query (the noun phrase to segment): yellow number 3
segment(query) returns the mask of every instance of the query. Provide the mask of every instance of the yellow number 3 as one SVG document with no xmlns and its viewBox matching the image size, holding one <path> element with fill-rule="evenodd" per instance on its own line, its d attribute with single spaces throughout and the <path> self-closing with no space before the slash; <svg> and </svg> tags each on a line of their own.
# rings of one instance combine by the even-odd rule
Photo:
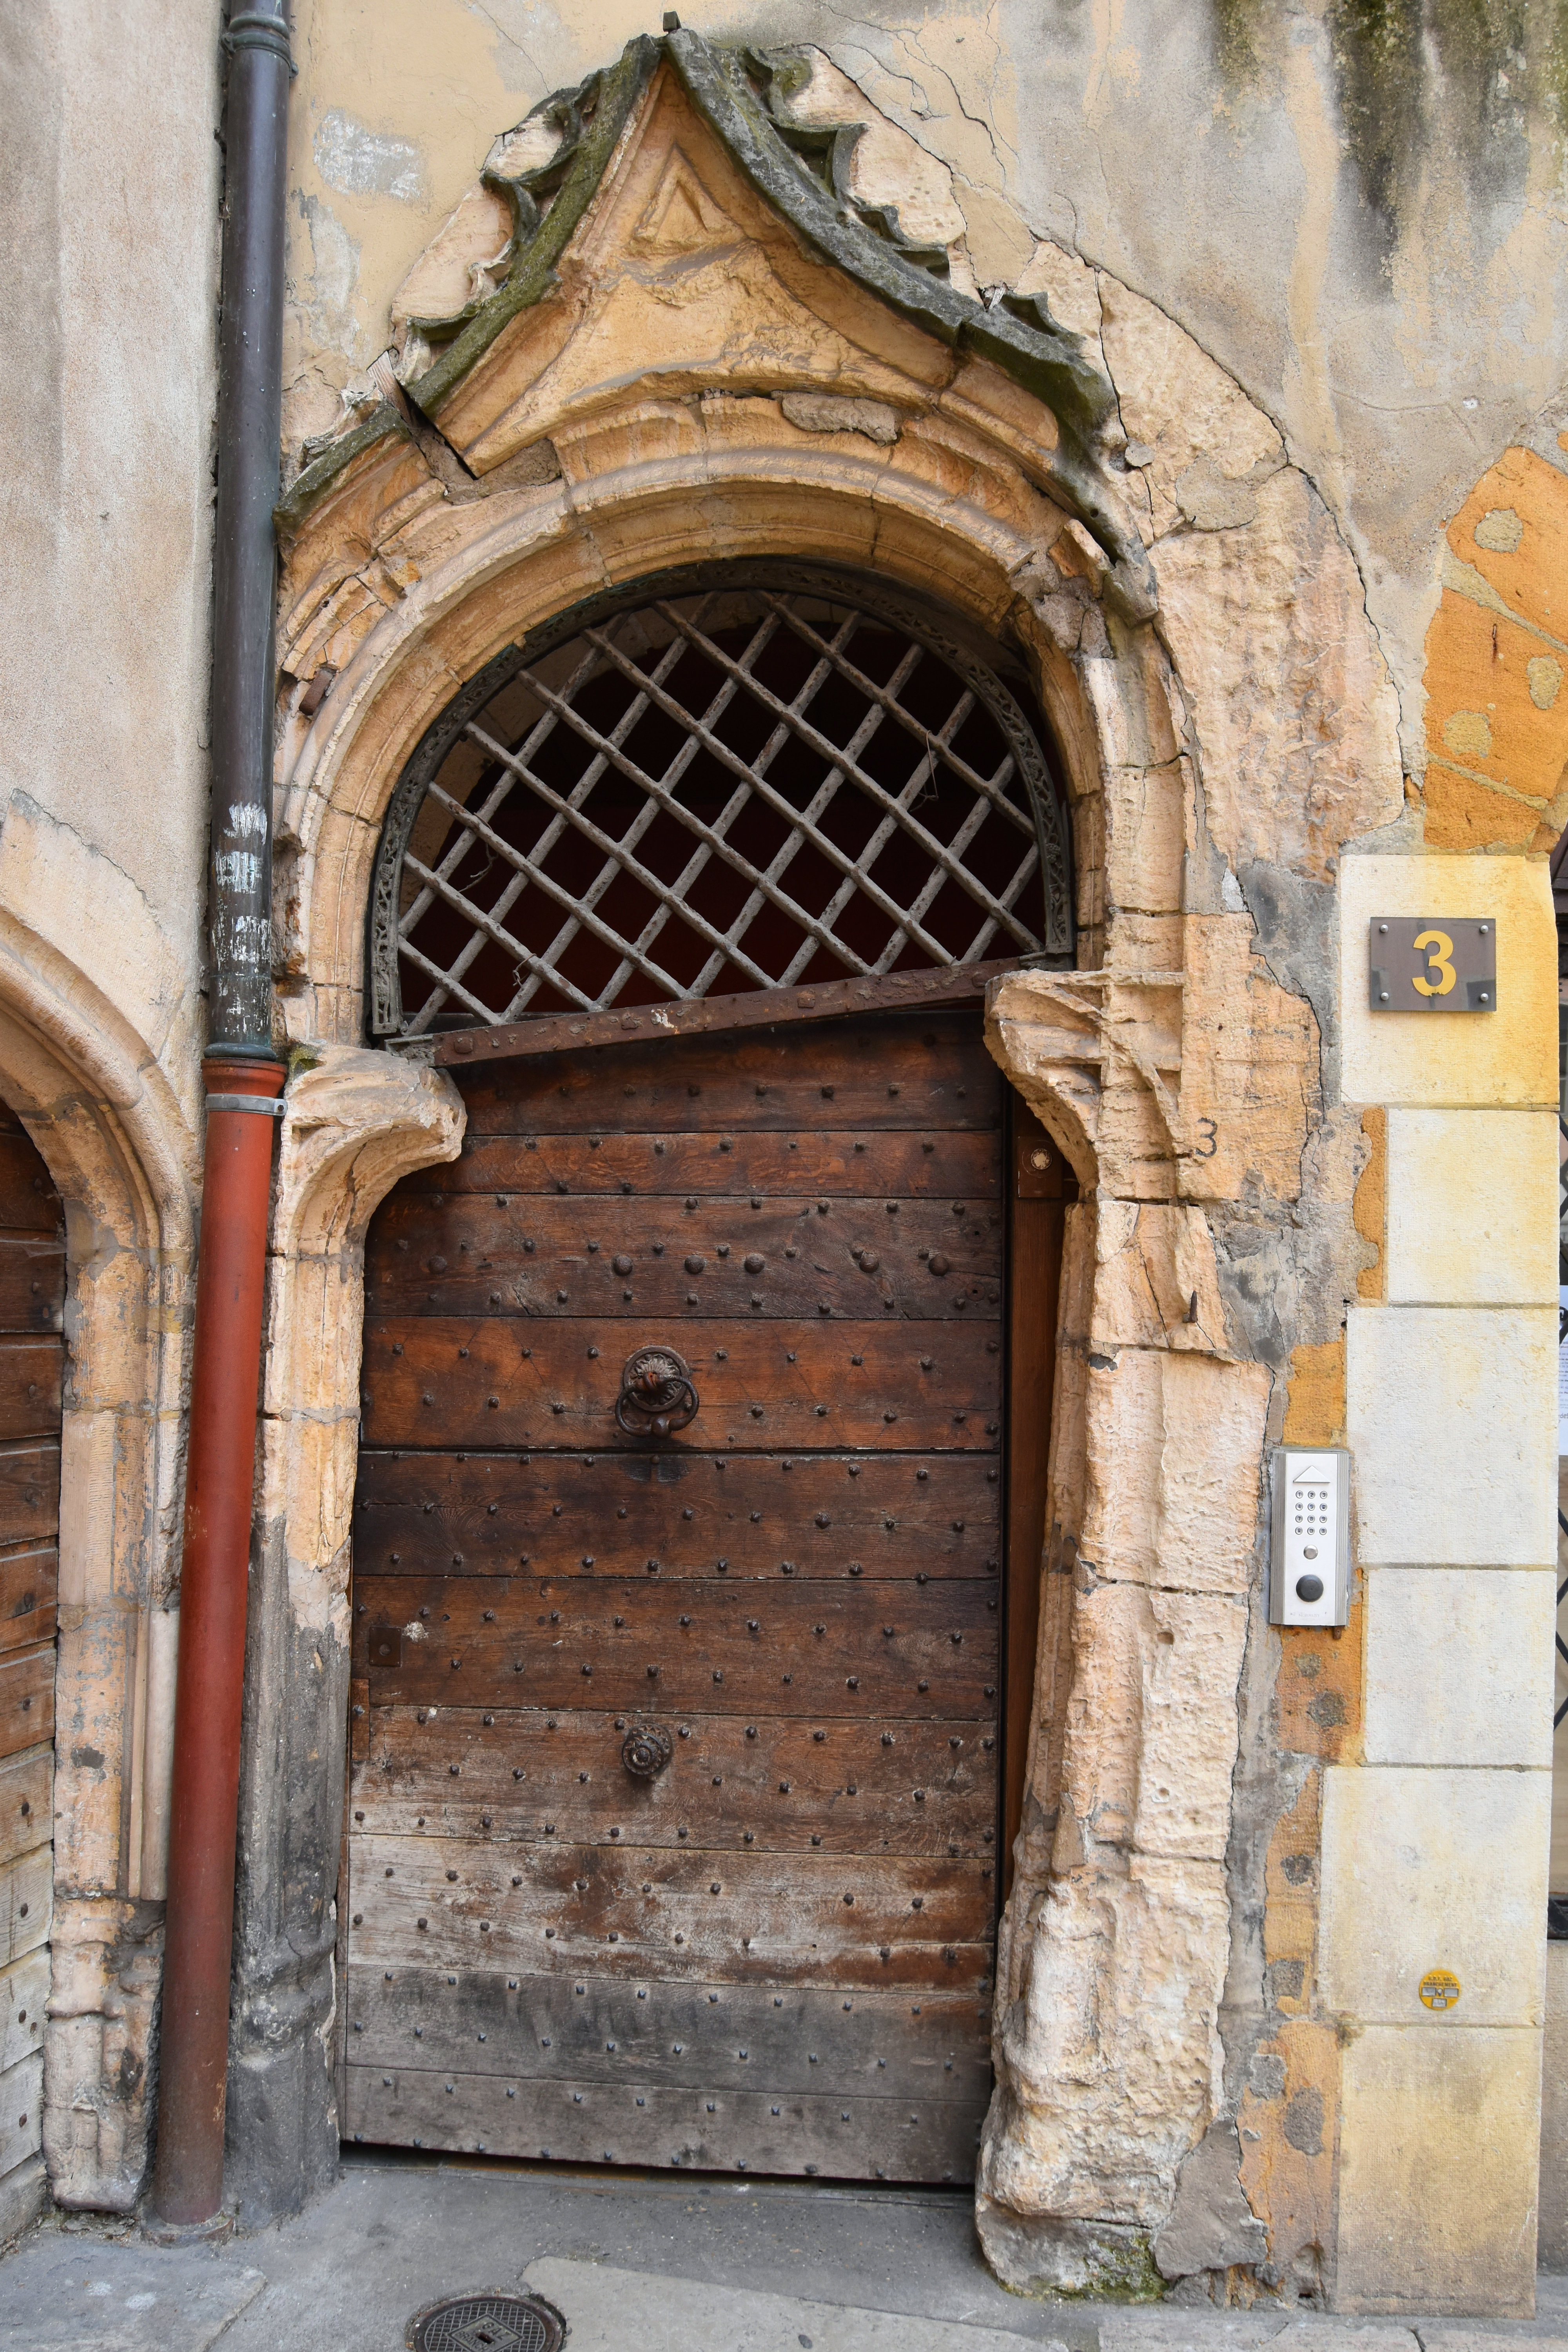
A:
<svg viewBox="0 0 1568 2352">
<path fill-rule="evenodd" d="M 1454 951 L 1452 940 L 1441 930 L 1434 929 L 1422 931 L 1412 942 L 1416 950 L 1426 952 L 1430 978 L 1414 977 L 1412 985 L 1426 997 L 1446 996 L 1456 985 L 1457 974 L 1450 961 Z"/>
</svg>

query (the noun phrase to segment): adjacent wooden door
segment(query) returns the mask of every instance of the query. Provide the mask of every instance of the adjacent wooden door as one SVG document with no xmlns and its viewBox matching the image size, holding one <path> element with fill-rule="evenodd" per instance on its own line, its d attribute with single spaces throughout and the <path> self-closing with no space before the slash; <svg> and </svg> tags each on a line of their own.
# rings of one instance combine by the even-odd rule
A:
<svg viewBox="0 0 1568 2352">
<path fill-rule="evenodd" d="M 367 1249 L 363 1442 L 357 1507 L 343 2092 L 347 2131 L 366 2140 L 568 2159 L 925 2180 L 968 2178 L 987 2097 L 1001 1784 L 1000 1703 L 1006 1483 L 1005 1102 L 976 1012 L 966 1007 L 539 1056 L 463 1076 L 469 1123 L 461 1161 L 407 1181 L 377 1213 Z M 676 1353 L 669 1433 L 654 1424 L 658 1395 L 622 1396 L 626 1360 L 647 1347 Z"/>
<path fill-rule="evenodd" d="M 0 2081 L 0 2169 L 7 2169 L 37 2151 L 41 2142 L 42 2029 L 49 1987 L 58 1555 L 66 1260 L 62 1207 L 40 1155 L 14 1113 L 0 1106 L 0 1998 L 5 2000 L 5 2072 Z"/>
</svg>

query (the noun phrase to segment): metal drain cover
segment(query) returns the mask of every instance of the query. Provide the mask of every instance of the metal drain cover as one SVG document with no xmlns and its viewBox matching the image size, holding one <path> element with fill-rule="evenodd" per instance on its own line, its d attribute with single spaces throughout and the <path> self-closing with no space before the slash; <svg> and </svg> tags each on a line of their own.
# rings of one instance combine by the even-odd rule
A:
<svg viewBox="0 0 1568 2352">
<path fill-rule="evenodd" d="M 406 2339 L 413 2352 L 560 2352 L 565 2331 L 562 2315 L 540 2297 L 497 2291 L 486 2291 L 441 2302 L 420 2313 L 410 2324 Z"/>
</svg>

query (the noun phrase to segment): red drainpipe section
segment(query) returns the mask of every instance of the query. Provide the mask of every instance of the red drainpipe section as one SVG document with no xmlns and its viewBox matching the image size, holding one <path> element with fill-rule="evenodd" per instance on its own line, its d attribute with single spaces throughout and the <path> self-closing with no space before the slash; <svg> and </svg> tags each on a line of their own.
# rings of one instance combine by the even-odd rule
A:
<svg viewBox="0 0 1568 2352">
<path fill-rule="evenodd" d="M 270 903 L 276 551 L 272 518 L 279 495 L 289 83 L 292 75 L 286 0 L 230 0 L 222 42 L 227 56 L 213 610 L 210 947 L 205 1154 L 189 1429 L 155 2170 L 145 2227 L 157 2238 L 213 2234 L 224 2227 L 223 2165 L 240 1743 L 272 1142 L 285 1069 L 274 1055 Z"/>
<path fill-rule="evenodd" d="M 221 2221 L 234 1891 L 247 1612 L 273 1134 L 285 1071 L 280 1062 L 207 1056 L 207 1118 L 184 1536 L 157 2140 L 152 2227 L 157 2234 L 199 2233 Z"/>
</svg>

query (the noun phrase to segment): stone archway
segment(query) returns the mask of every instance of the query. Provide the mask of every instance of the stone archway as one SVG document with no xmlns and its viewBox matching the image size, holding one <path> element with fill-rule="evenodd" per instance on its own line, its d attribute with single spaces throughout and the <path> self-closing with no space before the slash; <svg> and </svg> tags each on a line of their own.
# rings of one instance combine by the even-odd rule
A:
<svg viewBox="0 0 1568 2352">
<path fill-rule="evenodd" d="M 514 289 L 464 321 L 410 401 L 387 376 L 382 405 L 309 468 L 284 509 L 284 761 L 279 864 L 287 1021 L 325 1106 L 351 1071 L 310 1214 L 343 1239 L 327 1280 L 345 1354 L 306 1416 L 350 1445 L 364 1194 L 344 1192 L 359 1139 L 389 1169 L 456 1150 L 453 1110 L 433 1076 L 363 1051 L 363 914 L 383 811 L 405 759 L 456 689 L 526 629 L 602 589 L 716 554 L 867 565 L 944 598 L 1024 652 L 1061 751 L 1074 806 L 1081 971 L 1009 977 L 994 991 L 992 1050 L 1072 1161 L 1082 1194 L 1069 1237 L 1031 1792 L 1005 1936 L 999 2082 L 982 2165 L 982 2230 L 1004 2276 L 1074 2286 L 1143 2277 L 1184 2160 L 1228 2121 L 1217 2012 L 1241 1938 L 1226 1861 L 1258 1524 L 1259 1464 L 1279 1365 L 1258 1355 L 1235 1276 L 1234 1228 L 1258 1203 L 1296 1202 L 1320 1078 L 1314 1011 L 1258 959 L 1258 922 L 1237 879 L 1331 856 L 1329 822 L 1249 803 L 1261 675 L 1289 717 L 1301 676 L 1328 661 L 1350 691 L 1322 731 L 1334 793 L 1319 807 L 1389 814 L 1392 717 L 1352 565 L 1269 425 L 1168 321 L 1119 289 L 1101 333 L 1130 428 L 1164 455 L 1134 482 L 1050 408 L 1048 376 L 1025 383 L 938 302 L 777 210 L 756 121 L 730 142 L 685 68 L 636 48 L 635 89 L 581 173 L 541 275 L 520 226 Z M 332 2135 L 322 2046 L 332 2027 L 325 1806 L 300 1809 L 313 1914 L 280 1933 L 258 1886 L 241 1965 L 241 2074 L 255 2096 L 242 2163 L 257 2215 L 297 2201 Z M 326 1788 L 342 1738 L 342 1523 L 282 1475 L 281 1422 L 269 1441 L 269 1555 L 277 1559 L 277 1643 L 251 1693 L 270 1721 L 291 1706 L 301 1767 Z M 1324 1246 L 1347 1248 L 1353 1148 L 1325 1126 Z M 253 1838 L 277 1860 L 296 1832 L 282 1780 L 254 1789 Z M 1140 545 L 1176 521 L 1166 606 L 1157 613 Z M 1192 468 L 1247 486 L 1186 530 Z M 296 1257 L 276 1259 L 277 1328 L 292 1329 Z M 308 2066 L 304 2156 L 267 2122 L 294 2112 Z"/>
<path fill-rule="evenodd" d="M 64 2206 L 128 2211 L 139 2193 L 147 2154 L 151 2063 L 160 1970 L 177 1617 L 179 1424 L 194 1240 L 196 1153 L 182 1108 L 159 1063 L 122 1013 L 42 937 L 0 914 L 0 1091 L 23 1119 L 66 1206 L 68 1380 L 63 1413 L 50 2001 L 47 2011 L 43 2147 L 51 2194 Z"/>
</svg>

